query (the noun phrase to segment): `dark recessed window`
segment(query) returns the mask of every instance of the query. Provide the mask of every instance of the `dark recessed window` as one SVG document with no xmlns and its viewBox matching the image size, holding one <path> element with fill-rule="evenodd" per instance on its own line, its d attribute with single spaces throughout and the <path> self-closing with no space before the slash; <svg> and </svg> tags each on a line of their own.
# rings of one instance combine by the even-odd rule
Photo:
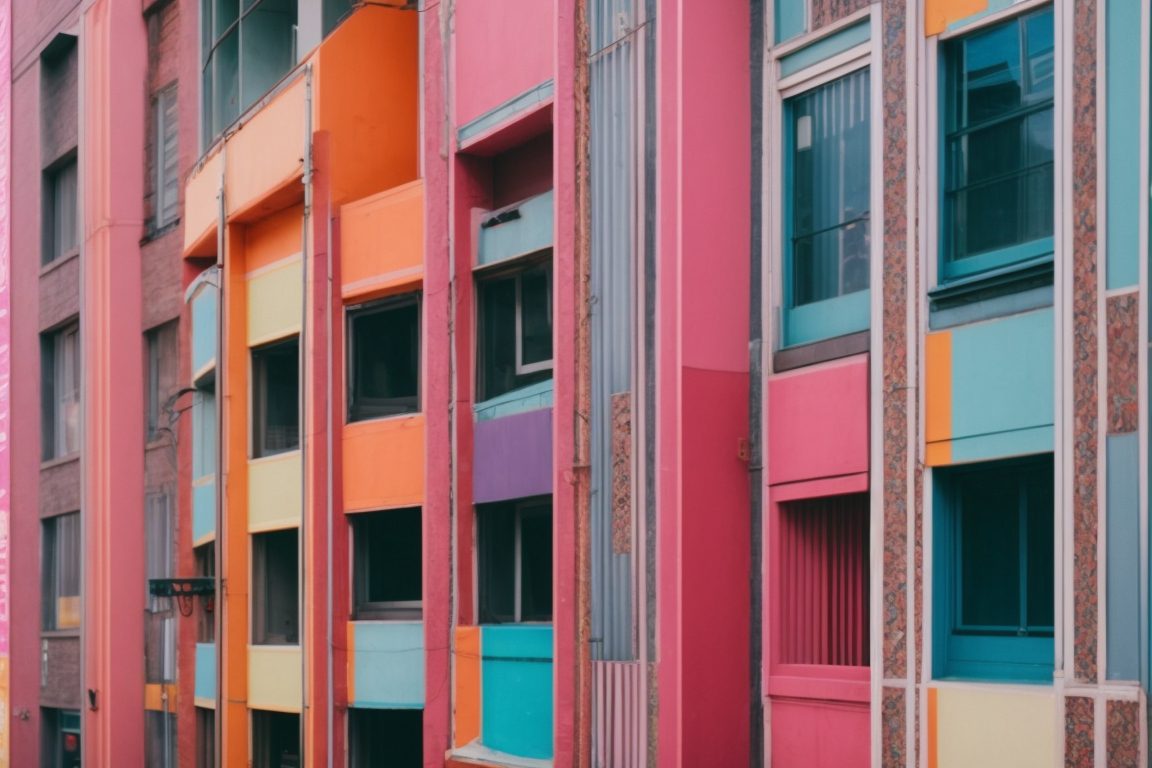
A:
<svg viewBox="0 0 1152 768">
<path fill-rule="evenodd" d="M 197 730 L 196 745 L 196 768 L 216 768 L 216 743 L 215 710 L 196 707 L 196 726 Z"/>
<path fill-rule="evenodd" d="M 43 628 L 50 631 L 55 630 L 78 629 L 81 621 L 80 586 L 81 551 L 81 529 L 79 513 L 70 513 L 44 519 L 42 523 L 42 585 L 43 595 L 42 616 Z"/>
<path fill-rule="evenodd" d="M 356 619 L 419 619 L 422 614 L 422 555 L 421 508 L 409 508 L 357 514 L 352 517 L 354 544 L 354 591 Z"/>
<path fill-rule="evenodd" d="M 41 338 L 42 456 L 44 460 L 68 456 L 80 451 L 80 341 L 78 324 L 72 323 L 59 330 L 44 334 Z"/>
<path fill-rule="evenodd" d="M 297 449 L 299 445 L 299 364 L 298 337 L 252 350 L 253 392 L 253 457 L 262 457 Z"/>
<path fill-rule="evenodd" d="M 79 245 L 78 206 L 77 202 L 78 188 L 77 158 L 74 156 L 44 174 L 45 189 L 44 200 L 44 245 L 42 263 L 47 264 L 78 251 Z"/>
<path fill-rule="evenodd" d="M 299 642 L 298 532 L 295 528 L 252 535 L 253 557 L 253 644 L 294 645 Z"/>
<path fill-rule="evenodd" d="M 215 610 L 207 610 L 210 605 L 214 608 L 214 604 L 202 599 L 197 599 L 197 643 L 214 643 L 216 638 L 215 625 Z M 195 548 L 194 553 L 196 572 L 197 577 L 204 578 L 215 578 L 215 546 L 214 541 Z"/>
<path fill-rule="evenodd" d="M 396 710 L 357 709 L 349 709 L 350 755 L 350 768 L 377 768 L 384 766 L 391 768 L 418 768 L 423 765 L 423 713 L 421 709 Z"/>
<path fill-rule="evenodd" d="M 413 294 L 348 309 L 348 420 L 357 421 L 419 411 L 420 363 L 420 296 Z"/>
<path fill-rule="evenodd" d="M 552 513 L 550 499 L 481 505 L 478 509 L 480 622 L 485 623 L 528 622 L 547 622 L 552 620 Z"/>
<path fill-rule="evenodd" d="M 479 325 L 478 400 L 487 400 L 531 384 L 552 378 L 552 272 L 550 264 L 536 264 L 517 271 L 483 279 L 478 283 Z"/>
<path fill-rule="evenodd" d="M 154 162 L 155 173 L 154 184 L 154 228 L 159 229 L 173 222 L 179 214 L 179 174 L 177 86 L 173 84 L 156 93 L 154 112 L 155 127 L 154 144 L 155 149 Z"/>
<path fill-rule="evenodd" d="M 252 710 L 252 722 L 253 768 L 301 768 L 300 741 L 300 716 L 296 714 L 257 710 Z"/>
</svg>

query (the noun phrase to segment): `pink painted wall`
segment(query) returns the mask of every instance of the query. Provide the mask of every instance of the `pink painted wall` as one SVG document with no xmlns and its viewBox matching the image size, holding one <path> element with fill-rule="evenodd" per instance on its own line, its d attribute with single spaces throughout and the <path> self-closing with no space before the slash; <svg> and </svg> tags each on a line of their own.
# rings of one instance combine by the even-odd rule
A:
<svg viewBox="0 0 1152 768">
<path fill-rule="evenodd" d="M 0 85 L 0 208 L 0 437 L 0 508 L 0 712 L 10 718 L 9 679 L 10 658 L 9 635 L 10 609 L 10 574 L 9 557 L 11 540 L 9 530 L 11 504 L 9 455 L 11 358 L 9 345 L 11 340 L 10 291 L 10 219 L 11 180 L 10 171 L 11 149 L 11 77 L 5 77 Z M 0 72 L 11 72 L 11 0 L 0 0 Z M 10 764 L 10 720 L 0 721 L 0 768 L 7 768 Z"/>
<path fill-rule="evenodd" d="M 552 78 L 554 59 L 554 4 L 540 0 L 458 0 L 455 10 L 454 58 L 455 125 L 461 126 Z"/>
<path fill-rule="evenodd" d="M 870 720 L 868 704 L 817 702 L 808 702 L 801 700 L 776 700 L 771 705 L 770 713 L 771 731 L 771 764 L 776 768 L 868 768 L 870 761 Z"/>
<path fill-rule="evenodd" d="M 773 377 L 767 383 L 767 476 L 769 485 L 865 472 L 868 468 L 868 359 L 866 355 L 813 368 L 800 370 Z"/>
</svg>

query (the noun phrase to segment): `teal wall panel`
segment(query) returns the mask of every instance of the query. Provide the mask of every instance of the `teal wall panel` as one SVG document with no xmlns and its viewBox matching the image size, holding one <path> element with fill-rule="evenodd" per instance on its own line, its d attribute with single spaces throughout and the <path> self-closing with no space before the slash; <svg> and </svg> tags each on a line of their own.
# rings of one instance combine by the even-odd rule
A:
<svg viewBox="0 0 1152 768">
<path fill-rule="evenodd" d="M 478 248 L 478 262 L 482 265 L 491 264 L 542 250 L 551 247 L 553 242 L 553 193 L 550 191 L 524 201 L 518 206 L 519 218 L 485 228 L 480 228 Z"/>
<path fill-rule="evenodd" d="M 192 534 L 194 542 L 199 541 L 205 537 L 215 533 L 216 503 L 216 488 L 215 481 L 213 480 L 193 486 Z"/>
<path fill-rule="evenodd" d="M 1053 311 L 1048 308 L 1036 311 L 953 329 L 952 387 L 954 460 L 977 460 L 1051 450 L 1054 418 Z"/>
<path fill-rule="evenodd" d="M 198 699 L 216 700 L 217 668 L 217 649 L 215 643 L 197 643 L 195 649 L 194 697 Z"/>
<path fill-rule="evenodd" d="M 987 8 L 964 18 L 951 23 L 947 26 L 948 31 L 956 31 L 975 23 L 988 16 L 1008 8 L 1019 0 L 988 0 Z"/>
<path fill-rule="evenodd" d="M 218 293 L 212 284 L 204 284 L 192 300 L 192 369 L 194 373 L 200 371 L 216 358 L 217 332 Z"/>
<path fill-rule="evenodd" d="M 1139 278 L 1138 215 L 1141 201 L 1139 156 L 1140 150 L 1140 81 L 1141 3 L 1134 0 L 1108 0 L 1106 26 L 1106 179 L 1107 201 L 1106 214 L 1107 240 L 1106 284 L 1109 289 L 1121 288 L 1137 285 Z"/>
<path fill-rule="evenodd" d="M 422 622 L 354 622 L 353 627 L 354 637 L 353 662 L 354 699 L 351 706 L 365 708 L 423 708 L 425 697 L 425 677 L 424 630 Z"/>
<path fill-rule="evenodd" d="M 475 418 L 479 421 L 494 419 L 518 413 L 552 407 L 553 403 L 553 379 L 544 381 L 514 390 L 474 405 Z"/>
<path fill-rule="evenodd" d="M 871 34 L 869 20 L 865 20 L 819 40 L 781 58 L 780 63 L 781 76 L 786 77 L 814 64 L 868 42 Z"/>
<path fill-rule="evenodd" d="M 775 43 L 781 43 L 791 39 L 805 32 L 807 27 L 807 0 L 776 0 L 774 12 Z"/>
<path fill-rule="evenodd" d="M 553 629 L 548 626 L 485 626 L 481 628 L 482 670 L 482 742 L 486 747 L 519 756 L 549 760 L 552 756 L 553 725 L 552 718 L 552 663 Z"/>
<path fill-rule="evenodd" d="M 1106 582 L 1107 586 L 1107 679 L 1135 681 L 1140 679 L 1140 591 L 1137 587 L 1140 577 L 1139 480 L 1139 439 L 1137 433 L 1108 435 L 1107 440 L 1107 532 Z"/>
</svg>

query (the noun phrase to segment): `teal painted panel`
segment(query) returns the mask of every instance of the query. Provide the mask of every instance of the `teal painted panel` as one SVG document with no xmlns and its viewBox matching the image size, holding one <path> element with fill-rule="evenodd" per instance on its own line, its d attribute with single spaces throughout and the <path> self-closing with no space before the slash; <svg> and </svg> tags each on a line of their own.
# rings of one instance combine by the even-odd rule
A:
<svg viewBox="0 0 1152 768">
<path fill-rule="evenodd" d="M 787 77 L 804 69 L 869 41 L 871 36 L 870 21 L 865 20 L 819 40 L 781 58 L 780 63 L 781 77 Z"/>
<path fill-rule="evenodd" d="M 1140 680 L 1140 603 L 1138 586 L 1140 577 L 1139 480 L 1139 441 L 1137 433 L 1108 435 L 1106 444 L 1107 458 L 1107 533 L 1106 577 L 1107 581 L 1107 679 L 1135 681 Z"/>
<path fill-rule="evenodd" d="M 214 286 L 206 283 L 192 300 L 192 369 L 194 373 L 200 371 L 216 359 L 217 331 L 218 293 Z"/>
<path fill-rule="evenodd" d="M 553 629 L 549 626 L 502 625 L 481 627 L 482 671 L 482 742 L 486 747 L 510 754 L 537 759 L 551 759 L 553 750 L 552 669 Z"/>
<path fill-rule="evenodd" d="M 517 207 L 520 217 L 479 230 L 478 264 L 487 265 L 550 248 L 553 243 L 553 193 L 550 191 L 524 201 Z"/>
<path fill-rule="evenodd" d="M 510 121 L 517 116 L 551 100 L 554 94 L 554 81 L 548 80 L 471 121 L 458 129 L 458 144 L 462 145 L 474 138 L 480 136 L 497 127 Z"/>
<path fill-rule="evenodd" d="M 216 505 L 216 485 L 214 480 L 193 486 L 193 495 L 192 526 L 193 541 L 199 541 L 205 537 L 215 533 Z"/>
<path fill-rule="evenodd" d="M 474 405 L 474 414 L 477 421 L 488 420 L 523 412 L 553 407 L 553 380 L 548 380 L 517 389 Z"/>
<path fill-rule="evenodd" d="M 785 346 L 799 345 L 865 330 L 870 326 L 870 288 L 785 310 Z"/>
<path fill-rule="evenodd" d="M 1054 429 L 1051 425 L 1033 428 L 988 434 L 954 440 L 952 444 L 952 463 L 962 463 L 1051 452 L 1054 448 Z"/>
<path fill-rule="evenodd" d="M 774 14 L 775 42 L 781 43 L 791 39 L 805 32 L 807 27 L 807 0 L 776 0 Z"/>
<path fill-rule="evenodd" d="M 195 698 L 212 700 L 216 700 L 217 670 L 217 649 L 215 643 L 197 643 L 195 649 L 195 661 L 194 694 Z"/>
<path fill-rule="evenodd" d="M 1107 288 L 1112 289 L 1137 285 L 1139 278 L 1138 220 L 1139 206 L 1144 198 L 1140 191 L 1138 158 L 1140 150 L 1140 77 L 1141 3 L 1134 0 L 1107 0 L 1106 93 L 1107 206 L 1106 211 L 1107 237 Z"/>
<path fill-rule="evenodd" d="M 975 13 L 969 16 L 951 23 L 947 27 L 948 31 L 953 31 L 962 29 L 977 22 L 990 15 L 1006 9 L 1019 0 L 988 0 L 988 4 L 986 9 Z"/>
<path fill-rule="evenodd" d="M 1051 427 L 1054 422 L 1054 400 L 1053 313 L 1051 307 L 1036 311 L 953 329 L 952 390 L 953 440 Z M 1011 444 L 1025 435 L 1014 436 L 1006 435 L 999 439 Z M 1019 451 L 1013 450 L 1008 453 L 981 457 L 986 459 L 996 455 L 1011 455 Z"/>
<path fill-rule="evenodd" d="M 425 699 L 425 677 L 424 630 L 422 622 L 355 622 L 353 660 L 354 699 L 350 705 L 365 708 L 423 708 Z"/>
</svg>

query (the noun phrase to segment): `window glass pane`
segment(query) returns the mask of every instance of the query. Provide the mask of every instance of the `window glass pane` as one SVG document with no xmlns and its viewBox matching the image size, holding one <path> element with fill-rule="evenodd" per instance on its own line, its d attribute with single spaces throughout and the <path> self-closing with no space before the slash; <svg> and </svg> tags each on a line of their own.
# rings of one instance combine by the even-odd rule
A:
<svg viewBox="0 0 1152 768">
<path fill-rule="evenodd" d="M 239 66 L 239 46 L 240 34 L 239 27 L 234 27 L 218 45 L 212 57 L 212 67 L 214 71 L 212 115 L 213 114 L 212 135 L 216 136 L 237 119 L 240 113 Z"/>
<path fill-rule="evenodd" d="M 259 457 L 296 449 L 299 444 L 299 374 L 298 341 L 295 339 L 253 351 L 255 381 L 253 425 L 254 431 L 254 455 Z"/>
<path fill-rule="evenodd" d="M 552 317 L 551 294 L 551 271 L 544 269 L 527 271 L 521 276 L 520 291 L 521 310 L 520 339 L 522 353 L 521 364 L 528 365 L 550 361 L 552 357 Z"/>
<path fill-rule="evenodd" d="M 516 529 L 515 508 L 508 505 L 486 505 L 478 509 L 478 553 L 480 623 L 515 622 L 515 549 Z"/>
<path fill-rule="evenodd" d="M 537 507 L 521 508 L 520 535 L 521 593 L 521 621 L 550 621 L 552 617 L 552 519 L 550 506 Z"/>
<path fill-rule="evenodd" d="M 869 129 L 870 94 L 868 70 L 861 70 L 790 100 L 787 107 L 790 154 L 787 185 L 791 208 L 791 306 L 799 306 L 867 289 L 868 281 L 870 184 Z"/>
<path fill-rule="evenodd" d="M 1054 507 L 1053 488 L 1054 478 L 1051 463 L 1032 473 L 1026 488 L 1027 518 L 1027 611 L 1026 624 L 1030 630 L 1051 633 L 1054 622 L 1054 524 L 1053 513 Z"/>
<path fill-rule="evenodd" d="M 960 627 L 970 629 L 1014 631 L 1020 626 L 1020 541 L 1019 537 L 1020 497 L 1012 478 L 1002 472 L 991 475 L 972 473 L 964 478 L 958 493 L 959 515 L 959 589 Z"/>
<path fill-rule="evenodd" d="M 421 509 L 414 508 L 359 514 L 354 521 L 356 541 L 357 618 L 388 618 L 387 613 L 397 614 L 391 618 L 415 618 L 420 614 L 418 604 L 422 598 L 422 552 Z"/>
<path fill-rule="evenodd" d="M 55 421 L 55 456 L 65 456 L 79 451 L 80 407 L 80 376 L 78 330 L 75 326 L 55 334 L 55 347 L 54 384 L 56 402 Z"/>
<path fill-rule="evenodd" d="M 295 64 L 294 33 L 297 17 L 297 0 L 263 0 L 244 15 L 241 25 L 241 40 L 243 51 L 242 93 L 241 111 L 245 110 L 271 89 Z"/>
<path fill-rule="evenodd" d="M 297 530 L 285 530 L 253 535 L 254 563 L 254 585 L 255 593 L 253 599 L 254 620 L 253 642 L 259 644 L 296 644 L 298 640 L 299 610 L 298 601 L 298 575 Z"/>
<path fill-rule="evenodd" d="M 178 214 L 178 124 L 176 87 L 172 86 L 160 92 L 157 97 L 156 118 L 156 144 L 155 219 L 157 228 L 163 226 L 175 219 Z"/>
<path fill-rule="evenodd" d="M 1022 82 L 1020 42 L 1020 28 L 1015 20 L 966 37 L 961 41 L 963 66 L 964 113 L 960 117 L 961 124 L 976 124 L 1016 109 L 1021 103 Z"/>
<path fill-rule="evenodd" d="M 413 298 L 390 303 L 383 308 L 370 308 L 350 314 L 350 339 L 351 387 L 348 419 L 355 421 L 418 411 L 420 351 L 419 326 L 420 304 Z"/>
<path fill-rule="evenodd" d="M 515 388 L 515 282 L 513 277 L 482 282 L 479 287 L 480 299 L 480 390 L 479 400 L 487 399 Z"/>
<path fill-rule="evenodd" d="M 226 29 L 236 21 L 239 15 L 239 4 L 238 0 L 211 0 L 211 4 L 214 11 L 214 23 L 212 35 L 214 39 L 219 39 Z M 207 13 L 207 1 L 205 4 Z"/>
</svg>

